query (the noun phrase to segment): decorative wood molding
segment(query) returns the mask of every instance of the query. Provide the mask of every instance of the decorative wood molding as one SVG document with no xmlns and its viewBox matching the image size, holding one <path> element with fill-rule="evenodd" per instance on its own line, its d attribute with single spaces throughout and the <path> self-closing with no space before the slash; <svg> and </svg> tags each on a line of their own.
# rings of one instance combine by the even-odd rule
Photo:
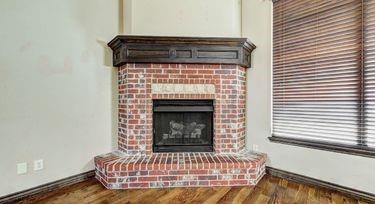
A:
<svg viewBox="0 0 375 204">
<path fill-rule="evenodd" d="M 188 63 L 211 64 L 233 64 L 240 65 L 247 68 L 251 66 L 251 52 L 257 47 L 245 38 L 225 38 L 191 37 L 169 37 L 147 36 L 133 36 L 121 35 L 116 37 L 107 44 L 113 51 L 113 66 L 118 67 L 128 63 Z"/>
<path fill-rule="evenodd" d="M 96 171 L 93 170 L 86 172 L 72 176 L 59 180 L 31 188 L 23 191 L 18 192 L 1 197 L 0 198 L 0 203 L 14 203 L 31 196 L 42 193 L 46 193 L 51 191 L 60 189 L 64 187 L 72 185 L 86 180 L 95 176 L 95 172 Z"/>
<path fill-rule="evenodd" d="M 270 137 L 267 138 L 272 142 L 284 144 L 297 146 L 311 148 L 315 149 L 328 151 L 353 155 L 366 157 L 375 158 L 375 152 L 374 148 L 368 148 L 366 149 L 362 147 L 338 144 L 325 142 L 311 141 L 297 139 L 293 138 L 293 139 L 289 138 L 274 136 Z"/>
<path fill-rule="evenodd" d="M 371 203 L 375 202 L 375 194 L 370 193 L 347 187 L 342 186 L 332 183 L 313 178 L 297 174 L 267 166 L 266 169 L 266 173 L 270 175 L 299 183 L 302 183 L 307 185 L 314 186 L 331 190 L 341 193 L 353 196 L 354 197 L 365 201 Z"/>
</svg>

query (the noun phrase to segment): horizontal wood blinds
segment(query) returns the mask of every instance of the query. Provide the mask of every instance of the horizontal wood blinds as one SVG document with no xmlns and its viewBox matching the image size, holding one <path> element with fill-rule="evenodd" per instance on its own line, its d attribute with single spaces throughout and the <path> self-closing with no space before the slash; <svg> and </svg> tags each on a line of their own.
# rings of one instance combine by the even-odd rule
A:
<svg viewBox="0 0 375 204">
<path fill-rule="evenodd" d="M 362 62 L 362 41 L 363 3 L 358 0 L 280 0 L 274 3 L 273 48 L 274 56 L 273 63 L 273 136 L 311 141 L 324 142 L 346 145 L 354 145 L 363 144 L 364 137 L 360 137 L 364 124 L 363 118 L 364 112 L 361 102 L 363 97 Z M 368 123 L 375 123 L 375 105 L 366 111 L 369 119 Z M 368 63 L 372 63 L 375 58 L 368 57 Z M 370 120 L 371 113 L 373 115 L 374 120 Z M 371 98 L 370 92 L 366 97 Z"/>
<path fill-rule="evenodd" d="M 363 143 L 370 147 L 375 147 L 375 0 L 365 0 L 364 3 L 364 66 L 364 85 L 365 89 L 364 93 L 365 111 L 365 122 Z"/>
</svg>

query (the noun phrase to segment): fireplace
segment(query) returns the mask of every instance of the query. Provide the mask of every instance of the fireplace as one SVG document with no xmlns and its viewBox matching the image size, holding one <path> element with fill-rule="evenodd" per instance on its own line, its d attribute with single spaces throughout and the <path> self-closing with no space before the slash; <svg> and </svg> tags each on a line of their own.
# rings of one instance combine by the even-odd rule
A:
<svg viewBox="0 0 375 204">
<path fill-rule="evenodd" d="M 206 38 L 184 37 L 128 36 L 118 36 L 108 44 L 113 49 L 113 63 L 118 69 L 118 150 L 113 152 L 95 157 L 96 178 L 105 186 L 111 189 L 190 187 L 254 185 L 261 179 L 265 172 L 266 154 L 248 151 L 245 146 L 246 128 L 245 106 L 246 100 L 246 69 L 250 66 L 251 58 L 251 51 L 256 47 L 244 38 Z"/>
<path fill-rule="evenodd" d="M 153 100 L 153 152 L 213 152 L 213 113 L 214 109 L 212 100 Z"/>
</svg>

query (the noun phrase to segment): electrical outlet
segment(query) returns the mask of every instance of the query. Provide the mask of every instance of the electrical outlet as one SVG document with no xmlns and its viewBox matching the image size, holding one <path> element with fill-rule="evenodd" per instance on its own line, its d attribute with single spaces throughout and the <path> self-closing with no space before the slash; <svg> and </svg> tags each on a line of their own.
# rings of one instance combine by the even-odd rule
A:
<svg viewBox="0 0 375 204">
<path fill-rule="evenodd" d="M 258 145 L 257 144 L 253 144 L 253 151 L 258 151 Z"/>
<path fill-rule="evenodd" d="M 26 174 L 27 172 L 27 163 L 25 162 L 21 163 L 18 163 L 17 166 L 17 174 Z"/>
<path fill-rule="evenodd" d="M 34 160 L 34 171 L 42 170 L 44 168 L 43 161 L 42 159 L 38 160 Z"/>
</svg>

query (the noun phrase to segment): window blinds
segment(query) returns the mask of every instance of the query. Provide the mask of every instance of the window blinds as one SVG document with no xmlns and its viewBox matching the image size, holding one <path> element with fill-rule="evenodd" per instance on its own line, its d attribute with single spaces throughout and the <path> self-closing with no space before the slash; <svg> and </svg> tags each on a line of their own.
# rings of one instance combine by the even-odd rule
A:
<svg viewBox="0 0 375 204">
<path fill-rule="evenodd" d="M 364 6 L 364 22 L 363 26 L 364 34 L 364 93 L 364 123 L 364 134 L 362 140 L 363 144 L 369 147 L 375 148 L 375 0 L 363 0 Z"/>
<path fill-rule="evenodd" d="M 362 148 L 375 147 L 375 0 L 279 0 L 274 3 L 273 40 L 273 137 L 279 137 L 307 141 L 328 143 Z"/>
</svg>

